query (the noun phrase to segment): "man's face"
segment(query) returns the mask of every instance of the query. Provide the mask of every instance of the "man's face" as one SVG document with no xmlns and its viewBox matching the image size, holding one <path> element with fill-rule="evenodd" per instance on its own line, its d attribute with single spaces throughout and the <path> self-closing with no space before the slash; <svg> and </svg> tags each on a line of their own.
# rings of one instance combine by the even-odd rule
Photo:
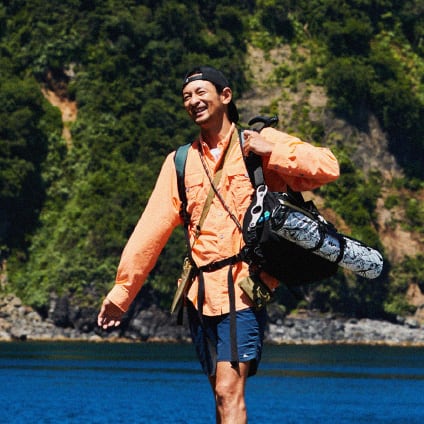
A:
<svg viewBox="0 0 424 424">
<path fill-rule="evenodd" d="M 222 119 L 225 113 L 225 105 L 226 101 L 223 95 L 217 93 L 217 89 L 211 82 L 202 80 L 196 80 L 189 83 L 184 87 L 182 95 L 185 108 L 191 118 L 196 124 L 201 126 L 217 119 Z"/>
</svg>

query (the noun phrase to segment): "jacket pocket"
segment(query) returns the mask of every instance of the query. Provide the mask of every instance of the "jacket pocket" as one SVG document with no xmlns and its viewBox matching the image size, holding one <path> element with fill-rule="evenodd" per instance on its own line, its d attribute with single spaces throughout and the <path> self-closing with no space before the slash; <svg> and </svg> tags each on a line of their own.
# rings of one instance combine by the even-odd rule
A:
<svg viewBox="0 0 424 424">
<path fill-rule="evenodd" d="M 196 222 L 199 220 L 205 199 L 206 200 L 204 174 L 200 173 L 194 173 L 186 174 L 185 179 L 185 186 L 187 201 L 187 210 L 191 217 L 192 222 Z"/>
<path fill-rule="evenodd" d="M 240 217 L 244 215 L 245 211 L 250 203 L 253 190 L 250 180 L 245 169 L 235 166 L 227 168 L 228 185 L 227 189 L 229 194 L 228 198 L 231 199 L 232 209 L 238 213 Z"/>
</svg>

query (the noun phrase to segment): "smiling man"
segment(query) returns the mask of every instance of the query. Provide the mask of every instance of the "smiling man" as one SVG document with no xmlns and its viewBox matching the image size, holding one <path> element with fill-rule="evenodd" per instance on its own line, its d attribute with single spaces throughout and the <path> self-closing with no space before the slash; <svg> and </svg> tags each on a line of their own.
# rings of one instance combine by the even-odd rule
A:
<svg viewBox="0 0 424 424">
<path fill-rule="evenodd" d="M 245 392 L 246 378 L 256 373 L 261 357 L 266 320 L 266 307 L 257 311 L 238 283 L 249 276 L 249 265 L 238 260 L 234 261 L 243 246 L 241 223 L 252 196 L 253 189 L 245 167 L 243 155 L 253 152 L 262 157 L 264 176 L 272 191 L 285 191 L 288 184 L 295 191 L 311 190 L 336 179 L 339 174 L 338 162 L 327 148 L 315 147 L 297 138 L 271 128 L 264 129 L 261 133 L 245 129 L 243 153 L 238 140 L 237 124 L 239 115 L 233 99 L 230 83 L 220 71 L 208 66 L 199 66 L 187 73 L 183 80 L 182 93 L 184 106 L 191 119 L 200 129 L 199 137 L 191 144 L 187 154 L 184 185 L 187 198 L 187 211 L 190 217 L 189 233 L 190 257 L 197 272 L 186 296 L 191 335 L 203 370 L 209 378 L 215 397 L 217 423 L 247 423 Z M 105 329 L 118 326 L 121 319 L 143 284 L 175 227 L 183 223 L 180 213 L 181 207 L 173 152 L 166 158 L 149 201 L 123 252 L 117 274 L 116 283 L 103 302 L 98 318 L 98 325 Z M 199 234 L 198 225 L 212 184 L 216 184 L 215 193 Z M 272 290 L 278 283 L 266 275 L 260 275 Z M 213 182 L 217 172 L 222 173 L 219 181 Z"/>
</svg>

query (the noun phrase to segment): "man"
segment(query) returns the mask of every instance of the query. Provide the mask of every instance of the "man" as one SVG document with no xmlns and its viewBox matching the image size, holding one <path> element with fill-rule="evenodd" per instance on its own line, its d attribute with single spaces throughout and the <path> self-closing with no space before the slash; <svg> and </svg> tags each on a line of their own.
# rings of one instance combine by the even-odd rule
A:
<svg viewBox="0 0 424 424">
<path fill-rule="evenodd" d="M 187 210 L 190 215 L 189 230 L 193 262 L 200 268 L 236 255 L 243 245 L 240 223 L 251 200 L 253 189 L 247 174 L 239 143 L 230 143 L 233 136 L 238 137 L 235 125 L 239 118 L 229 83 L 221 72 L 211 67 L 201 66 L 190 71 L 184 78 L 182 92 L 184 106 L 189 116 L 200 129 L 200 137 L 192 143 L 187 156 L 185 179 Z M 257 311 L 237 283 L 249 275 L 248 264 L 237 262 L 204 274 L 194 280 L 187 294 L 187 299 L 191 334 L 202 366 L 209 378 L 216 400 L 216 419 L 218 423 L 246 423 L 247 419 L 244 393 L 247 376 L 255 374 L 260 360 L 266 317 L 265 309 Z M 105 329 L 119 325 L 122 317 L 147 277 L 174 228 L 182 223 L 174 159 L 175 151 L 166 158 L 148 203 L 122 254 L 115 285 L 104 300 L 98 318 L 98 325 Z M 339 171 L 337 160 L 328 149 L 315 147 L 294 137 L 267 127 L 260 133 L 248 130 L 244 131 L 244 153 L 254 152 L 262 157 L 265 178 L 272 191 L 285 191 L 288 184 L 294 190 L 301 191 L 314 189 L 337 178 Z M 217 186 L 218 195 L 214 197 L 197 239 L 196 230 L 213 178 L 225 156 L 222 174 Z M 236 337 L 232 332 L 229 292 L 233 293 L 236 324 Z M 270 288 L 275 288 L 278 283 L 269 276 L 260 275 Z M 238 358 L 234 362 L 231 339 L 236 345 Z"/>
</svg>

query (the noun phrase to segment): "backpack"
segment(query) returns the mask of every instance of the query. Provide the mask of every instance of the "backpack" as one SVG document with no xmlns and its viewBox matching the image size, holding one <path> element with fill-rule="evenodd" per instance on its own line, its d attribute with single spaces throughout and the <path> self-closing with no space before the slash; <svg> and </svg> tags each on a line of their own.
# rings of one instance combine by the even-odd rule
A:
<svg viewBox="0 0 424 424">
<path fill-rule="evenodd" d="M 266 185 L 259 185 L 255 192 L 253 200 L 245 215 L 243 225 L 243 234 L 246 245 L 244 249 L 244 257 L 288 286 L 294 286 L 316 282 L 334 275 L 340 266 L 368 279 L 375 279 L 381 274 L 383 267 L 383 257 L 378 251 L 353 238 L 338 232 L 334 225 L 326 220 L 319 212 L 312 201 L 305 202 L 302 196 L 289 190 L 287 194 L 268 191 Z"/>
<path fill-rule="evenodd" d="M 330 277 L 336 274 L 339 265 L 369 279 L 377 278 L 383 270 L 383 258 L 379 252 L 355 239 L 338 232 L 335 226 L 321 215 L 312 201 L 305 201 L 301 193 L 293 191 L 287 186 L 287 193 L 271 192 L 265 182 L 262 169 L 262 159 L 256 155 L 250 155 L 246 160 L 246 164 L 252 184 L 256 189 L 251 203 L 246 212 L 243 223 L 243 237 L 246 244 L 243 255 L 245 260 L 265 271 L 290 287 L 316 282 Z M 248 123 L 263 122 L 262 129 L 279 120 L 275 117 L 272 121 L 268 118 L 256 117 Z"/>
</svg>

